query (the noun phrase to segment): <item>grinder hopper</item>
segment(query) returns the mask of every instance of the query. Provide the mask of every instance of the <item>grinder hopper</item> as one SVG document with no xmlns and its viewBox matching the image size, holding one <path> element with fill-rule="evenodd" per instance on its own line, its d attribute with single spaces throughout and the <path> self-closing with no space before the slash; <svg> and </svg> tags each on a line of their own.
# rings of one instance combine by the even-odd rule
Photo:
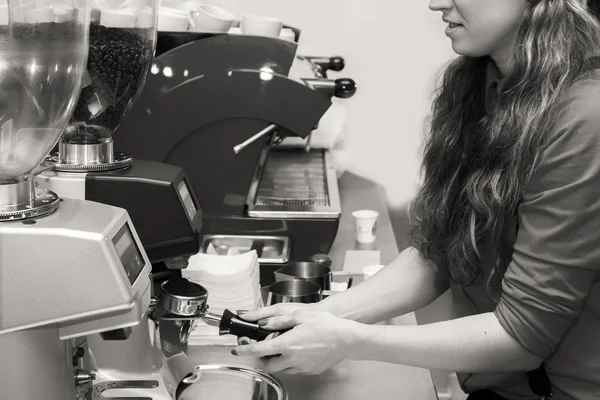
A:
<svg viewBox="0 0 600 400">
<path fill-rule="evenodd" d="M 87 54 L 89 16 L 85 7 L 77 9 L 59 0 L 54 3 L 55 7 L 39 9 L 18 0 L 10 0 L 7 6 L 0 6 L 0 19 L 11 24 L 0 24 L 0 220 L 25 218 L 44 215 L 53 211 L 58 206 L 58 197 L 53 193 L 41 190 L 34 190 L 33 175 L 35 170 L 60 137 L 74 109 L 76 98 L 80 90 Z"/>
</svg>

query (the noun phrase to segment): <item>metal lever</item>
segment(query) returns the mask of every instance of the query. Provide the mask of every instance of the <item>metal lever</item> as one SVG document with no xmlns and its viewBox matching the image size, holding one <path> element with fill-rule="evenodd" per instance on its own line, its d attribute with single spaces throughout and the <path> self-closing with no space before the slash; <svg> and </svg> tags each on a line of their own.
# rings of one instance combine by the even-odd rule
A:
<svg viewBox="0 0 600 400">
<path fill-rule="evenodd" d="M 267 127 L 251 137 L 242 143 L 235 146 L 234 146 L 233 150 L 235 154 L 239 154 L 246 147 L 262 137 L 268 134 L 273 132 L 278 129 L 278 125 L 272 124 Z"/>
</svg>

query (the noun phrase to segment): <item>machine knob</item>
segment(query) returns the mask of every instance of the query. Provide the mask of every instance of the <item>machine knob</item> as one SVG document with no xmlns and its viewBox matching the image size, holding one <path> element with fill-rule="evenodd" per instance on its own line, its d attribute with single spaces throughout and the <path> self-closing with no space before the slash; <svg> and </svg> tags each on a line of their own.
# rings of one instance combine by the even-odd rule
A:
<svg viewBox="0 0 600 400">
<path fill-rule="evenodd" d="M 341 57 L 331 57 L 329 60 L 329 64 L 327 69 L 338 72 L 342 71 L 345 67 L 345 60 Z"/>
<path fill-rule="evenodd" d="M 341 57 L 337 56 L 333 57 L 322 57 L 308 56 L 306 57 L 301 57 L 301 59 L 305 59 L 317 67 L 318 71 L 321 73 L 322 77 L 327 78 L 327 72 L 331 70 L 332 71 L 341 72 L 345 67 L 345 60 Z"/>
<path fill-rule="evenodd" d="M 356 84 L 354 80 L 347 78 L 341 78 L 335 80 L 335 84 L 334 95 L 339 98 L 346 99 L 350 98 L 354 96 L 357 90 Z"/>
</svg>

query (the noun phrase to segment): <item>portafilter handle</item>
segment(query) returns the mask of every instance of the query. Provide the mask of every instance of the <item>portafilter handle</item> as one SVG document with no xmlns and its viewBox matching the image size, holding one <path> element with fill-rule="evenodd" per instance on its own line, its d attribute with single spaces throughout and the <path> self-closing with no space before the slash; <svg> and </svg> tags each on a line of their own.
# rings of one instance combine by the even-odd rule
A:
<svg viewBox="0 0 600 400">
<path fill-rule="evenodd" d="M 187 343 L 196 321 L 200 319 L 212 326 L 217 326 L 219 329 L 219 335 L 233 335 L 239 338 L 246 337 L 258 341 L 265 340 L 269 335 L 278 336 L 286 331 L 273 331 L 267 330 L 254 323 L 243 320 L 227 308 L 222 316 L 206 312 L 195 317 L 180 317 L 171 314 L 162 319 L 171 320 L 181 320 L 181 327 L 179 335 L 179 339 L 181 343 Z"/>
<path fill-rule="evenodd" d="M 269 335 L 273 335 L 275 338 L 286 331 L 275 331 L 267 330 L 252 322 L 245 321 L 229 310 L 225 309 L 219 325 L 219 331 L 220 335 L 231 334 L 237 336 L 238 338 L 245 337 L 258 341 L 265 340 Z"/>
</svg>

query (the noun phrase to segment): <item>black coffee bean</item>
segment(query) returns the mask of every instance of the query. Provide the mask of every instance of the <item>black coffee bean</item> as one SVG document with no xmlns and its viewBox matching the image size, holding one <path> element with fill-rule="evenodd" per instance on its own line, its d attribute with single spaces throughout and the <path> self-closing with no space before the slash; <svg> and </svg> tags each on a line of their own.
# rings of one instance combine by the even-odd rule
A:
<svg viewBox="0 0 600 400">
<path fill-rule="evenodd" d="M 71 122 L 85 122 L 89 125 L 97 125 L 114 130 L 121 121 L 124 111 L 129 108 L 133 98 L 144 79 L 149 67 L 148 62 L 153 56 L 153 35 L 151 29 L 130 28 L 126 29 L 118 28 L 108 28 L 98 24 L 92 24 L 90 28 L 90 44 L 88 62 L 88 70 L 92 83 L 86 89 L 99 98 L 104 110 L 91 119 L 87 107 L 88 102 L 82 94 Z"/>
</svg>

